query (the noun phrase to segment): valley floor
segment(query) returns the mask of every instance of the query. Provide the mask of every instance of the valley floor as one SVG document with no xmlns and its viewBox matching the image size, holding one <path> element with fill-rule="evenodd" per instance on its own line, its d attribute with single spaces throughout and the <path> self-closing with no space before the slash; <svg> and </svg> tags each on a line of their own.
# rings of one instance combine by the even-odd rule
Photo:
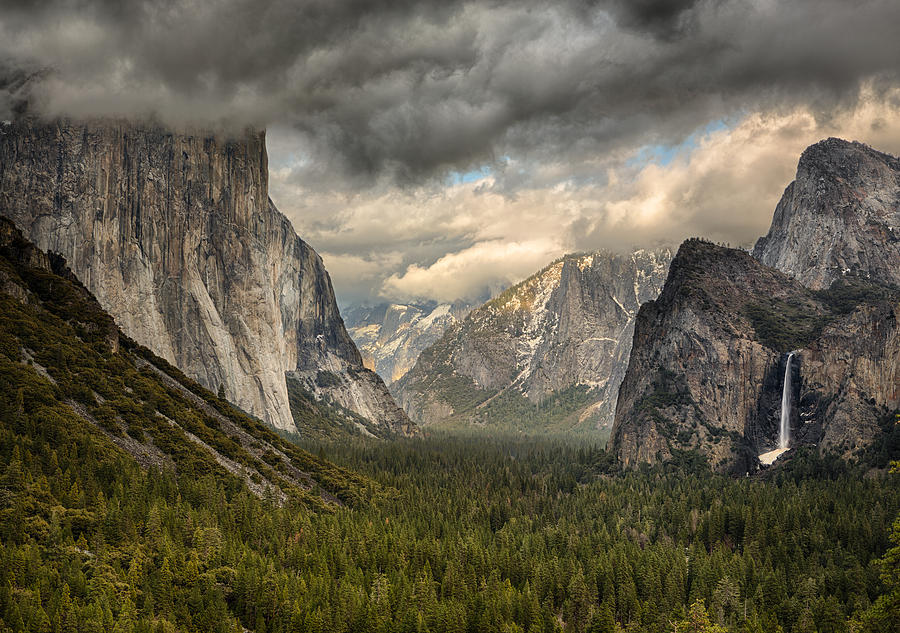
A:
<svg viewBox="0 0 900 633">
<path fill-rule="evenodd" d="M 762 477 L 734 479 L 682 468 L 616 474 L 611 456 L 596 446 L 547 439 L 449 435 L 424 439 L 310 446 L 312 450 L 377 482 L 370 499 L 329 512 L 290 503 L 282 507 L 209 479 L 127 470 L 124 476 L 102 461 L 89 468 L 75 466 L 76 455 L 59 448 L 52 453 L 54 462 L 24 456 L 20 448 L 2 473 L 5 496 L 0 557 L 0 630 L 117 631 L 409 631 L 673 631 L 673 624 L 689 618 L 709 624 L 707 631 L 847 631 L 864 624 L 879 631 L 875 601 L 889 590 L 876 561 L 888 551 L 891 524 L 900 509 L 898 478 L 881 470 L 866 477 L 843 462 L 801 454 Z M 35 503 L 53 503 L 52 522 L 40 524 L 27 518 Z M 49 467 L 63 476 L 49 479 L 40 474 Z"/>
</svg>

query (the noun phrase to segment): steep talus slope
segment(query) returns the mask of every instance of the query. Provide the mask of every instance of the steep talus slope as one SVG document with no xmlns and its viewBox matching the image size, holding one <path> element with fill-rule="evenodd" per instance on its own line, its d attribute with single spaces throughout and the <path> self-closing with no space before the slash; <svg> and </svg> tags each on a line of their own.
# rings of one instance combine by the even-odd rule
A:
<svg viewBox="0 0 900 633">
<path fill-rule="evenodd" d="M 793 365 L 796 377 L 791 422 L 795 443 L 814 442 L 850 454 L 876 437 L 879 418 L 900 405 L 895 382 L 898 337 L 896 317 L 898 294 L 887 288 L 857 279 L 842 281 L 827 291 L 812 291 L 780 271 L 764 266 L 743 251 L 720 247 L 700 240 L 687 240 L 678 251 L 659 299 L 643 306 L 638 315 L 628 369 L 619 394 L 611 445 L 624 466 L 663 461 L 697 450 L 716 469 L 750 470 L 755 467 L 756 455 L 774 447 L 777 436 L 786 352 L 800 349 Z M 860 339 L 849 348 L 838 339 L 849 336 Z M 838 364 L 836 358 L 856 353 L 858 357 Z M 862 418 L 851 424 L 847 415 Z"/>
<path fill-rule="evenodd" d="M 441 339 L 421 354 L 414 368 L 394 386 L 401 403 L 413 419 L 423 424 L 469 423 L 538 428 L 609 428 L 616 394 L 630 347 L 633 320 L 640 304 L 658 295 L 671 255 L 668 251 L 639 251 L 626 256 L 602 252 L 565 257 L 477 309 L 445 332 Z"/>
<path fill-rule="evenodd" d="M 279 429 L 295 430 L 284 373 L 292 371 L 315 397 L 333 399 L 369 420 L 373 428 L 387 434 L 410 428 L 408 419 L 392 402 L 381 380 L 363 369 L 358 352 L 344 329 L 321 258 L 295 234 L 289 222 L 268 199 L 265 134 L 250 131 L 233 138 L 177 132 L 129 122 L 45 123 L 25 117 L 0 128 L 0 214 L 8 216 L 42 248 L 62 253 L 80 278 L 127 334 L 214 391 L 221 385 L 228 399 Z M 318 387 L 314 375 L 324 369 L 341 377 L 341 385 Z"/>
<path fill-rule="evenodd" d="M 787 273 L 812 289 L 826 289 L 835 280 L 847 274 L 861 276 L 890 285 L 900 286 L 900 160 L 860 144 L 831 138 L 810 146 L 801 156 L 795 181 L 788 186 L 776 209 L 769 233 L 757 242 L 753 253 L 761 262 Z"/>
<path fill-rule="evenodd" d="M 297 448 L 162 360 L 121 333 L 114 321 L 70 271 L 61 257 L 46 254 L 27 241 L 11 222 L 0 217 L 0 304 L 4 318 L 0 322 L 0 431 L 7 440 L 51 441 L 66 435 L 73 444 L 90 444 L 93 448 L 81 455 L 85 458 L 125 453 L 145 468 L 172 469 L 181 474 L 197 478 L 210 476 L 226 488 L 244 485 L 254 493 L 281 501 L 296 500 L 319 508 L 341 501 L 363 501 L 374 489 L 371 482 Z"/>
<path fill-rule="evenodd" d="M 440 304 L 431 302 L 424 304 L 381 304 L 374 306 L 356 306 L 344 314 L 348 331 L 362 354 L 365 366 L 377 372 L 389 385 L 399 380 L 412 368 L 421 352 L 438 340 L 445 330 L 468 314 L 472 306 L 462 302 Z"/>
</svg>

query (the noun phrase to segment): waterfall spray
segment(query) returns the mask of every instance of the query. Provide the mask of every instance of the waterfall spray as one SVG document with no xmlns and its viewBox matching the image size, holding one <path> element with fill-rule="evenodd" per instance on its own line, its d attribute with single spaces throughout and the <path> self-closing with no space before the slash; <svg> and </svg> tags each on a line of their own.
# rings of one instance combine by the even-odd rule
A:
<svg viewBox="0 0 900 633">
<path fill-rule="evenodd" d="M 790 420 L 791 398 L 791 366 L 794 353 L 790 352 L 787 358 L 783 387 L 778 444 L 779 449 L 787 449 L 790 441 Z"/>
</svg>

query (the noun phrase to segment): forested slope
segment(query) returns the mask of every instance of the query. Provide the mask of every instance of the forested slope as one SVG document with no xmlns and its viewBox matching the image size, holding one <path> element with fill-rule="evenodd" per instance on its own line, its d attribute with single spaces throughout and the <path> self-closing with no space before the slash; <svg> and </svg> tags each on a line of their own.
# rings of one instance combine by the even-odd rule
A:
<svg viewBox="0 0 900 633">
<path fill-rule="evenodd" d="M 0 217 L 0 440 L 0 527 L 3 539 L 2 566 L 7 575 L 0 589 L 0 614 L 14 630 L 107 630 L 113 619 L 120 623 L 140 620 L 139 614 L 170 614 L 171 622 L 203 621 L 227 628 L 236 622 L 225 606 L 222 586 L 232 587 L 236 571 L 232 566 L 258 548 L 244 543 L 251 528 L 275 529 L 265 508 L 274 508 L 296 517 L 366 500 L 376 493 L 376 484 L 296 447 L 121 334 L 113 320 L 71 274 L 60 257 L 45 254 L 26 241 L 11 223 Z M 203 600 L 192 605 L 184 584 L 196 588 Z M 161 602 L 152 603 L 153 592 L 167 595 Z M 165 626 L 166 617 L 150 617 Z"/>
<path fill-rule="evenodd" d="M 317 446 L 318 458 L 283 440 L 119 334 L 113 322 L 55 260 L 28 245 L 8 224 L 0 222 L 0 540 L 0 631 L 121 632 L 224 631 L 344 633 L 370 631 L 573 633 L 627 631 L 672 632 L 673 623 L 694 619 L 737 632 L 893 631 L 898 603 L 897 550 L 887 556 L 891 523 L 900 508 L 900 485 L 884 469 L 883 455 L 896 454 L 898 428 L 885 434 L 881 448 L 857 464 L 801 450 L 785 465 L 762 476 L 731 480 L 685 462 L 619 474 L 614 457 L 595 446 L 507 437 L 437 438 L 383 442 L 357 440 Z"/>
</svg>

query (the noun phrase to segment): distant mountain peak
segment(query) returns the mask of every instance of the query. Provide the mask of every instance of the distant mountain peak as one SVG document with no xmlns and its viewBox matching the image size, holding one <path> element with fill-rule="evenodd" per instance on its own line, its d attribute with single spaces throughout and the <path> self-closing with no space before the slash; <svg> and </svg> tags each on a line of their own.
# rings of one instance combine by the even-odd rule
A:
<svg viewBox="0 0 900 633">
<path fill-rule="evenodd" d="M 549 430 L 609 428 L 618 388 L 630 349 L 633 319 L 641 303 L 656 297 L 665 279 L 671 251 L 666 249 L 619 254 L 604 250 L 563 256 L 471 312 L 464 320 L 447 329 L 443 336 L 420 355 L 415 367 L 393 388 L 412 418 L 422 424 L 479 425 Z"/>
<path fill-rule="evenodd" d="M 349 333 L 360 350 L 366 367 L 378 373 L 386 383 L 391 384 L 401 379 L 414 364 L 420 352 L 437 340 L 447 328 L 465 316 L 472 307 L 463 301 L 439 304 L 434 301 L 404 303 L 384 303 L 373 306 L 352 306 L 345 312 L 345 320 Z"/>
</svg>

